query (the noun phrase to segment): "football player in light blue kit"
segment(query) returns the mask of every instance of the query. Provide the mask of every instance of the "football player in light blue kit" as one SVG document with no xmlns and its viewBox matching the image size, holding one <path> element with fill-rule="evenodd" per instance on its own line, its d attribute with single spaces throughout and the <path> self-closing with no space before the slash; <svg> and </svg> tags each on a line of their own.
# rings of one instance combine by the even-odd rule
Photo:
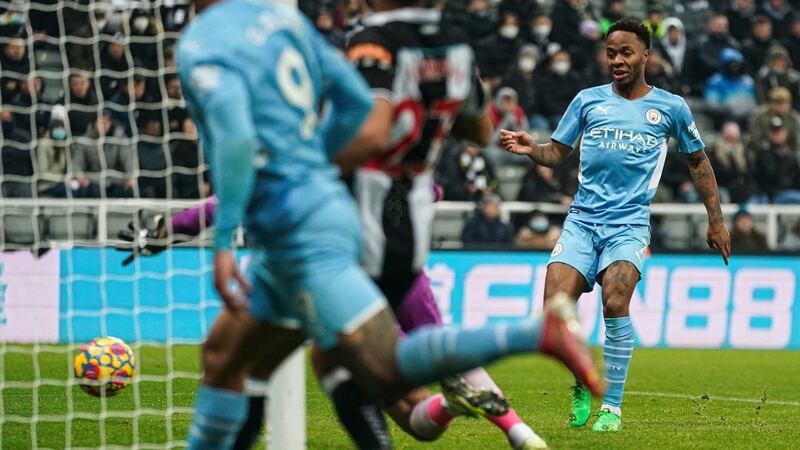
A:
<svg viewBox="0 0 800 450">
<path fill-rule="evenodd" d="M 247 397 L 242 394 L 245 375 L 257 360 L 268 373 L 309 336 L 336 364 L 347 368 L 366 392 L 390 405 L 412 388 L 477 367 L 511 353 L 543 352 L 562 360 L 592 391 L 599 391 L 602 384 L 578 335 L 573 305 L 564 298 L 552 302 L 541 318 L 468 330 L 428 326 L 398 341 L 395 318 L 379 290 L 359 266 L 361 231 L 356 207 L 329 158 L 351 142 L 347 154 L 368 156 L 369 141 L 356 134 L 371 108 L 371 94 L 364 81 L 351 65 L 330 47 L 298 11 L 263 0 L 195 0 L 198 18 L 185 30 L 178 46 L 179 73 L 190 113 L 196 121 L 207 152 L 218 200 L 215 229 L 214 282 L 225 305 L 202 349 L 204 373 L 198 393 L 189 438 L 190 449 L 230 449 L 247 413 Z M 240 222 L 246 226 L 252 252 L 247 277 L 239 274 L 233 250 L 233 233 Z M 323 99 L 331 102 L 329 117 L 321 124 L 317 112 Z"/>
<path fill-rule="evenodd" d="M 549 299 L 556 292 L 564 292 L 576 299 L 584 292 L 592 291 L 595 282 L 601 284 L 606 331 L 604 350 L 608 388 L 592 431 L 614 432 L 621 429 L 621 405 L 624 386 L 634 347 L 634 332 L 629 313 L 629 303 L 640 276 L 650 238 L 649 227 L 650 205 L 663 170 L 669 137 L 676 138 L 679 151 L 687 156 L 690 173 L 708 213 L 707 243 L 710 247 L 719 251 L 726 265 L 730 254 L 730 236 L 723 222 L 715 177 L 689 109 L 683 98 L 646 84 L 644 77 L 644 66 L 650 50 L 650 33 L 639 21 L 625 18 L 612 26 L 607 33 L 607 60 L 614 83 L 583 90 L 572 101 L 548 144 L 537 144 L 524 132 L 501 131 L 506 151 L 528 156 L 536 163 L 552 167 L 562 162 L 573 149 L 580 148 L 579 189 L 570 208 L 560 238 L 552 252 L 546 276 L 544 299 Z M 590 415 L 590 394 L 581 384 L 573 386 L 573 410 L 571 425 L 577 427 L 585 425 Z"/>
</svg>

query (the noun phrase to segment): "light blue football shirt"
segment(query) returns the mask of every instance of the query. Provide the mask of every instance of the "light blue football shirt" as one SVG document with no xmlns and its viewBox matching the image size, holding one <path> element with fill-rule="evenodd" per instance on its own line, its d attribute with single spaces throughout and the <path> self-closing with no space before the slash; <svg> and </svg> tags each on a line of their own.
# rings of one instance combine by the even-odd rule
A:
<svg viewBox="0 0 800 450">
<path fill-rule="evenodd" d="M 298 10 L 259 0 L 228 0 L 211 6 L 202 12 L 184 32 L 178 44 L 178 67 L 187 106 L 198 127 L 211 167 L 212 178 L 219 201 L 215 224 L 215 247 L 228 248 L 234 231 L 242 220 L 255 240 L 290 230 L 313 211 L 333 198 L 349 195 L 329 159 L 353 138 L 371 108 L 371 94 L 364 80 L 345 58 L 331 47 Z M 331 107 L 326 122 L 320 124 L 320 104 L 326 100 Z"/>
<path fill-rule="evenodd" d="M 670 135 L 676 139 L 679 151 L 687 154 L 702 150 L 704 146 L 689 109 L 683 98 L 655 87 L 643 97 L 635 100 L 628 100 L 614 93 L 611 83 L 583 90 L 572 100 L 551 139 L 572 148 L 580 147 L 579 187 L 570 209 L 570 218 L 588 223 L 621 224 L 649 224 L 650 205 L 663 171 Z"/>
</svg>

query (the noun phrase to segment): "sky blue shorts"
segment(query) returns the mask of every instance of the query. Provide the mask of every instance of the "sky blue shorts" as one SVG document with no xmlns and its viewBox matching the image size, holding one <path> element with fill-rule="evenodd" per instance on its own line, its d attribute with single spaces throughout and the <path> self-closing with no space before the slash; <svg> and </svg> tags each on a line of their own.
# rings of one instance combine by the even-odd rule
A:
<svg viewBox="0 0 800 450">
<path fill-rule="evenodd" d="M 355 206 L 351 198 L 342 196 L 324 204 L 289 233 L 258 239 L 259 244 L 252 245 L 247 273 L 253 288 L 250 296 L 250 312 L 255 318 L 277 326 L 301 330 L 325 350 L 336 346 L 339 334 L 351 334 L 388 305 L 383 295 L 358 264 L 361 248 L 361 229 Z"/>
<path fill-rule="evenodd" d="M 650 241 L 650 228 L 646 225 L 614 224 L 595 224 L 573 220 L 568 217 L 564 224 L 561 235 L 553 250 L 548 264 L 556 262 L 567 264 L 582 274 L 587 283 L 586 293 L 592 291 L 595 282 L 601 283 L 597 276 L 615 261 L 627 261 L 633 264 L 641 275 L 648 245 Z"/>
</svg>

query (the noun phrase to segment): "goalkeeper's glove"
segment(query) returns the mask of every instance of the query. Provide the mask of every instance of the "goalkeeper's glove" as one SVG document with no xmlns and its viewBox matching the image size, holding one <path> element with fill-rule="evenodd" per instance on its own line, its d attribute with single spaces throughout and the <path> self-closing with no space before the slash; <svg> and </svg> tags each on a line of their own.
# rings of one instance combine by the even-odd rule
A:
<svg viewBox="0 0 800 450">
<path fill-rule="evenodd" d="M 167 226 L 165 217 L 162 215 L 157 215 L 145 220 L 141 220 L 136 223 L 132 221 L 128 223 L 128 228 L 118 231 L 118 238 L 128 243 L 115 247 L 120 251 L 128 251 L 132 253 L 122 262 L 123 267 L 129 265 L 139 256 L 151 256 L 156 255 L 164 251 L 168 246 L 168 237 L 169 231 Z"/>
</svg>

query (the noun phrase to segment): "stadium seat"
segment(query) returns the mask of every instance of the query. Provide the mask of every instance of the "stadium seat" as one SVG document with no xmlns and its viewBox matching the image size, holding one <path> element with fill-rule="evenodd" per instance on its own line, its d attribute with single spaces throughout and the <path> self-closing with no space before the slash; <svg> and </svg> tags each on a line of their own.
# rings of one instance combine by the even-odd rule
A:
<svg viewBox="0 0 800 450">
<path fill-rule="evenodd" d="M 2 215 L 2 224 L 4 241 L 9 247 L 13 247 L 13 244 L 29 245 L 41 241 L 36 234 L 37 232 L 41 233 L 44 227 L 42 216 L 34 216 L 29 212 L 12 212 L 4 211 Z"/>
<path fill-rule="evenodd" d="M 37 70 L 46 71 L 62 71 L 63 67 L 60 54 L 56 51 L 45 49 L 36 49 L 34 53 L 35 57 L 35 62 Z"/>
<path fill-rule="evenodd" d="M 661 228 L 666 231 L 666 240 L 665 245 L 669 248 L 673 248 L 677 249 L 690 247 L 693 234 L 693 226 L 687 216 L 678 216 L 670 215 L 664 217 L 663 223 Z"/>
<path fill-rule="evenodd" d="M 432 241 L 435 247 L 441 247 L 443 246 L 452 248 L 452 246 L 461 243 L 461 232 L 467 217 L 466 213 L 459 211 L 438 211 L 433 223 L 432 236 Z"/>
<path fill-rule="evenodd" d="M 516 200 L 521 184 L 522 179 L 525 175 L 526 169 L 522 167 L 514 166 L 504 166 L 499 168 L 497 172 L 498 182 L 498 192 L 503 199 L 507 201 Z"/>
<path fill-rule="evenodd" d="M 95 240 L 97 226 L 95 216 L 86 210 L 69 212 L 59 208 L 43 210 L 43 214 L 46 218 L 46 238 L 53 240 L 67 240 L 71 241 L 80 240 Z"/>
</svg>

